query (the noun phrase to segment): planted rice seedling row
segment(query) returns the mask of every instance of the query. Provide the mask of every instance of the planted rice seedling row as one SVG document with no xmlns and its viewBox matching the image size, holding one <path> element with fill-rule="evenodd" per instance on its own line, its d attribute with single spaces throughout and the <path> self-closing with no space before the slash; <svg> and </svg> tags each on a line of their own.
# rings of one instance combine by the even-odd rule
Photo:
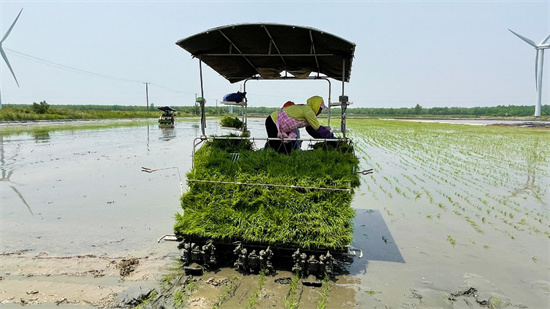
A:
<svg viewBox="0 0 550 309">
<path fill-rule="evenodd" d="M 546 131 L 452 125 L 442 124 L 414 124 L 396 121 L 349 121 L 356 136 L 369 135 L 358 147 L 371 147 L 367 150 L 380 164 L 373 179 L 384 180 L 379 187 L 388 197 L 392 198 L 391 192 L 405 193 L 404 197 L 421 204 L 423 200 L 444 209 L 449 207 L 456 210 L 456 214 L 465 217 L 464 213 L 468 213 L 468 219 L 464 218 L 470 225 L 479 227 L 486 222 L 481 221 L 494 209 L 498 210 L 494 215 L 498 223 L 491 225 L 513 238 L 513 234 L 509 229 L 522 232 L 533 231 L 548 234 L 548 214 L 543 214 L 539 209 L 548 209 L 548 201 L 543 201 L 541 197 L 548 192 L 550 172 L 549 155 L 550 144 Z M 527 180 L 537 178 L 535 182 L 530 182 L 528 190 L 516 191 L 525 185 Z M 363 127 L 368 127 L 368 131 L 362 131 Z"/>
</svg>

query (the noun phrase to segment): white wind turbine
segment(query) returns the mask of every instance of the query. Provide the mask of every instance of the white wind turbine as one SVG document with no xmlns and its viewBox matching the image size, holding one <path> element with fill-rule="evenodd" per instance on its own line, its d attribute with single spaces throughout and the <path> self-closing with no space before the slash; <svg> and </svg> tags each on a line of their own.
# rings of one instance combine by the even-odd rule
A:
<svg viewBox="0 0 550 309">
<path fill-rule="evenodd" d="M 550 38 L 550 34 L 537 45 L 535 42 L 509 29 L 508 30 L 527 43 L 532 46 L 536 49 L 535 71 L 536 93 L 536 99 L 535 112 L 534 116 L 541 116 L 541 106 L 542 90 L 543 70 L 544 50 L 550 48 L 550 43 L 547 43 Z"/>
<path fill-rule="evenodd" d="M 21 9 L 21 10 L 14 21 L 9 28 L 2 39 L 0 41 L 0 53 L 2 56 L 11 73 L 14 78 L 17 85 L 19 88 L 19 85 L 17 79 L 11 66 L 4 51 L 2 47 L 2 43 L 6 40 L 13 28 L 18 19 L 21 14 L 23 9 Z M 1 93 L 0 96 L 0 109 L 2 108 L 1 97 Z"/>
</svg>

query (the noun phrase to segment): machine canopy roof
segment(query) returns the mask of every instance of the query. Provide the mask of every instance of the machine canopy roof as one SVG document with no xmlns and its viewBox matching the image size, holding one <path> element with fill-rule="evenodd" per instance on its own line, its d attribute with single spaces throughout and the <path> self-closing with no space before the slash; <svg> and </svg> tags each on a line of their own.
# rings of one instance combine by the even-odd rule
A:
<svg viewBox="0 0 550 309">
<path fill-rule="evenodd" d="M 313 72 L 341 81 L 349 82 L 355 44 L 334 35 L 313 28 L 278 24 L 252 23 L 231 25 L 214 28 L 178 41 L 175 43 L 189 52 L 194 57 L 198 58 L 232 83 L 238 82 L 258 75 L 264 78 L 281 78 L 281 72 L 285 71 L 298 78 L 306 78 Z"/>
</svg>

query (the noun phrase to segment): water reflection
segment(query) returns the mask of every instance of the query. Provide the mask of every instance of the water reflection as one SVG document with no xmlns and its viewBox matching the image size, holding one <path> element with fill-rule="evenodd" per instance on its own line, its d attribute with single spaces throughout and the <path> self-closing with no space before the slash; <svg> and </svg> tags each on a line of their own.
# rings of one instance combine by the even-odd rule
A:
<svg viewBox="0 0 550 309">
<path fill-rule="evenodd" d="M 531 149 L 528 149 L 530 155 L 528 156 L 527 157 L 527 180 L 525 186 L 525 188 L 531 188 L 535 187 L 535 178 L 537 170 L 536 166 L 538 154 L 539 141 L 536 139 Z"/>
<path fill-rule="evenodd" d="M 5 152 L 5 146 L 4 137 L 0 135 L 0 164 L 1 176 L 0 181 L 4 181 L 8 183 L 15 184 L 9 186 L 15 193 L 20 199 L 27 208 L 29 212 L 33 215 L 32 209 L 31 208 L 24 197 L 18 189 L 13 185 L 21 185 L 14 183 L 11 179 L 12 175 L 13 177 L 15 159 L 17 156 L 19 145 L 17 143 L 17 147 L 12 156 L 6 157 Z M 9 161 L 6 164 L 6 158 Z"/>
<path fill-rule="evenodd" d="M 169 127 L 161 126 L 159 127 L 160 129 L 162 134 L 159 138 L 160 140 L 169 141 L 174 138 L 176 137 L 176 131 L 174 127 Z"/>
<path fill-rule="evenodd" d="M 531 146 L 530 144 L 530 148 L 523 149 L 525 157 L 526 165 L 525 171 L 526 173 L 526 179 L 523 185 L 514 189 L 510 195 L 513 196 L 524 194 L 528 191 L 535 192 L 537 191 L 537 187 L 535 183 L 537 172 L 538 164 L 537 166 L 538 158 L 539 154 L 538 153 L 539 141 L 537 138 Z"/>
<path fill-rule="evenodd" d="M 32 133 L 33 136 L 35 140 L 35 142 L 47 143 L 50 139 L 49 131 L 47 130 L 43 130 L 45 131 L 36 131 Z"/>
</svg>

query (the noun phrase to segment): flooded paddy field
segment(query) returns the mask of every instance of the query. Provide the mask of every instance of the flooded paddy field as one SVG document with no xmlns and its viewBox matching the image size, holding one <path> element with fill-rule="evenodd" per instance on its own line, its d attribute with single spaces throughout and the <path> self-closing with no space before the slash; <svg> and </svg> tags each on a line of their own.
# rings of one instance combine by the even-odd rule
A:
<svg viewBox="0 0 550 309">
<path fill-rule="evenodd" d="M 1 200 L 0 249 L 0 303 L 17 307 L 21 304 L 104 307 L 115 307 L 152 289 L 171 296 L 148 305 L 156 306 L 204 308 L 548 308 L 550 293 L 549 247 L 550 243 L 550 133 L 549 129 L 351 119 L 348 123 L 362 169 L 374 168 L 374 174 L 363 176 L 352 205 L 357 210 L 353 245 L 363 250 L 364 256 L 346 267 L 344 272 L 319 288 L 305 287 L 288 272 L 280 271 L 274 276 L 244 275 L 232 269 L 223 269 L 193 278 L 181 275 L 177 268 L 179 253 L 174 242 L 156 242 L 160 236 L 172 233 L 175 213 L 179 212 L 180 181 L 185 191 L 185 173 L 190 169 L 193 139 L 200 134 L 198 121 L 177 122 L 174 129 L 162 129 L 153 123 L 80 129 L 34 128 L 0 136 Z M 249 126 L 253 137 L 265 137 L 262 119 L 250 119 Z M 215 120 L 207 124 L 208 135 L 227 134 Z M 142 173 L 142 167 L 157 169 L 152 173 Z"/>
</svg>

